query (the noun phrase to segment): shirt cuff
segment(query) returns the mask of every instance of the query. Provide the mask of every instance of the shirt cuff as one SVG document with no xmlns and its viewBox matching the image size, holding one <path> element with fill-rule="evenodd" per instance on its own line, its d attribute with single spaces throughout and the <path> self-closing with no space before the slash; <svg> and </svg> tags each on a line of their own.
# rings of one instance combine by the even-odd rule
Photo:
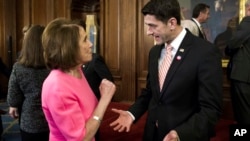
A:
<svg viewBox="0 0 250 141">
<path fill-rule="evenodd" d="M 128 111 L 126 111 L 132 118 L 134 122 L 135 118 L 134 115 L 130 112 Z"/>
</svg>

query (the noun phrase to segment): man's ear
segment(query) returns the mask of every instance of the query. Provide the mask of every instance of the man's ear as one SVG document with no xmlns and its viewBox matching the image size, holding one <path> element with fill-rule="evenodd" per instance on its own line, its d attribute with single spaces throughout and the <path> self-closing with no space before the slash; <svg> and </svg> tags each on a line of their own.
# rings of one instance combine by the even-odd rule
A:
<svg viewBox="0 0 250 141">
<path fill-rule="evenodd" d="M 171 30 L 174 30 L 176 28 L 177 22 L 176 18 L 173 17 L 168 20 L 168 25 L 169 25 Z"/>
</svg>

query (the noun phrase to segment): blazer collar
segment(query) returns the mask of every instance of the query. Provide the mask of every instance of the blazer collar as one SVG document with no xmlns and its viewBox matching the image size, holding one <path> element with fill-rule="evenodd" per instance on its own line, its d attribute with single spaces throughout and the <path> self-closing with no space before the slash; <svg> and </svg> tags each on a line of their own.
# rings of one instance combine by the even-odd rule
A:
<svg viewBox="0 0 250 141">
<path fill-rule="evenodd" d="M 174 79 L 174 77 L 176 74 L 176 72 L 185 59 L 186 55 L 187 55 L 191 48 L 192 42 L 194 36 L 191 32 L 187 30 L 187 33 L 184 38 L 181 44 L 180 45 L 179 49 L 178 49 L 176 54 L 173 59 L 172 63 L 168 71 L 168 73 L 165 79 L 161 93 L 161 97 L 162 97 L 164 93 L 165 95 L 165 90 L 166 92 L 169 85 L 170 84 L 172 79 Z"/>
</svg>

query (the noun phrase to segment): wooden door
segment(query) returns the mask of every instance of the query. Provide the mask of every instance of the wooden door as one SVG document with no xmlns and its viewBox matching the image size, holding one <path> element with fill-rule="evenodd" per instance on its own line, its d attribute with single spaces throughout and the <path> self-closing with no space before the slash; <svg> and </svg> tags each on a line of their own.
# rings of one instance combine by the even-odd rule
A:
<svg viewBox="0 0 250 141">
<path fill-rule="evenodd" d="M 145 87 L 145 83 L 147 72 L 147 59 L 148 53 L 153 44 L 153 40 L 145 34 L 146 32 L 143 20 L 143 17 L 141 13 L 141 9 L 148 0 L 130 1 L 132 0 L 101 0 L 101 31 L 100 35 L 101 39 L 101 53 L 104 54 L 105 59 L 115 79 L 115 82 L 117 86 L 117 92 L 114 99 L 116 101 L 126 101 L 133 102 L 140 93 L 141 88 Z"/>
<path fill-rule="evenodd" d="M 60 17 L 70 18 L 70 8 L 71 0 L 0 0 L 0 56 L 5 64 L 11 69 L 12 65 L 16 61 L 17 57 L 17 52 L 21 50 L 21 42 L 23 37 L 22 28 L 27 25 L 39 24 L 45 26 L 49 22 L 54 19 Z M 3 93 L 7 94 L 8 83 L 8 79 L 0 73 L 0 89 Z"/>
</svg>

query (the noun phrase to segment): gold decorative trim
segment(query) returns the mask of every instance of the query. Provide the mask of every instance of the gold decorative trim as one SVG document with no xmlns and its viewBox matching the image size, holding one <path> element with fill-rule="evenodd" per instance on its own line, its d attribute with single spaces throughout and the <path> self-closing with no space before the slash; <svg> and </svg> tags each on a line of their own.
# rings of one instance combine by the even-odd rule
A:
<svg viewBox="0 0 250 141">
<path fill-rule="evenodd" d="M 94 14 L 88 14 L 90 15 L 86 15 L 86 32 L 88 36 L 89 39 L 93 45 L 92 50 L 93 53 L 97 53 L 97 44 L 98 32 L 96 19 L 96 15 Z"/>
<path fill-rule="evenodd" d="M 222 59 L 222 68 L 226 68 L 228 64 L 229 60 L 227 59 Z"/>
<path fill-rule="evenodd" d="M 245 15 L 245 6 L 246 0 L 239 0 L 239 23 Z"/>
</svg>

